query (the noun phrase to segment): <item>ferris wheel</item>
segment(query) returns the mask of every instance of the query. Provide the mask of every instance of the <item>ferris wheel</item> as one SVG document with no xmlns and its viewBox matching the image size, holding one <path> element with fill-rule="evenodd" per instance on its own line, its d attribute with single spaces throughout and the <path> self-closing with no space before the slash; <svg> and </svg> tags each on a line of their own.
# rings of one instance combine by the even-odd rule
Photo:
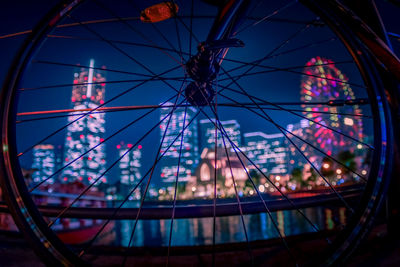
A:
<svg viewBox="0 0 400 267">
<path fill-rule="evenodd" d="M 304 71 L 305 74 L 301 81 L 301 102 L 313 105 L 303 105 L 305 116 L 316 123 L 310 124 L 312 136 L 309 137 L 316 141 L 316 145 L 325 151 L 329 155 L 345 150 L 352 151 L 358 147 L 350 138 L 346 138 L 346 135 L 359 140 L 364 140 L 362 117 L 360 117 L 362 113 L 359 105 L 354 102 L 356 98 L 354 93 L 348 82 L 348 78 L 337 68 L 332 60 L 319 57 L 314 57 L 306 63 Z M 328 105 L 323 105 L 326 101 Z M 344 133 L 339 135 L 337 132 Z"/>
</svg>

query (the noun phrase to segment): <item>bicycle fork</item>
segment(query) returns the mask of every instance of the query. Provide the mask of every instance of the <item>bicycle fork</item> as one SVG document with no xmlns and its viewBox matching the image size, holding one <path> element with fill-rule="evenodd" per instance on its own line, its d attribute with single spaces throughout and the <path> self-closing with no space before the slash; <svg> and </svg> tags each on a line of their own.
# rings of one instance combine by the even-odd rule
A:
<svg viewBox="0 0 400 267">
<path fill-rule="evenodd" d="M 215 95 L 215 91 L 212 85 L 218 74 L 220 66 L 230 47 L 244 47 L 244 43 L 240 40 L 234 37 L 248 10 L 250 0 L 229 0 L 225 5 L 220 8 L 219 12 L 214 21 L 206 41 L 202 42 L 198 45 L 198 52 L 187 61 L 186 66 L 186 73 L 194 80 L 185 88 L 185 96 L 192 105 L 199 106 L 203 106 L 211 103 Z"/>
</svg>

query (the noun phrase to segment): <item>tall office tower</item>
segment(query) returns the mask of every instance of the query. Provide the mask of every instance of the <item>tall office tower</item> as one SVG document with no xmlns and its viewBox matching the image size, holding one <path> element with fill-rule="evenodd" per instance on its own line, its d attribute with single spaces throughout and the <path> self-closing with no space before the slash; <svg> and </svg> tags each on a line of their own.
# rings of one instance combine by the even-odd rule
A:
<svg viewBox="0 0 400 267">
<path fill-rule="evenodd" d="M 269 135 L 262 132 L 250 132 L 244 134 L 244 142 L 245 146 L 246 154 L 253 163 L 265 174 L 278 174 L 282 175 L 287 174 L 287 162 L 288 152 L 287 147 L 284 141 L 285 137 L 282 133 L 272 134 Z M 255 169 L 254 165 L 250 164 L 248 169 Z"/>
<path fill-rule="evenodd" d="M 200 120 L 201 138 L 201 151 L 205 148 L 215 148 L 215 124 L 213 123 L 215 120 L 214 118 L 212 123 L 209 119 Z M 220 121 L 222 125 L 230 139 L 236 146 L 241 147 L 241 140 L 240 127 L 239 123 L 235 120 L 228 120 L 226 121 Z M 217 143 L 218 147 L 223 147 L 224 143 L 222 139 L 222 136 L 219 130 L 217 130 Z M 231 144 L 224 134 L 225 144 L 227 147 L 231 147 Z"/>
<path fill-rule="evenodd" d="M 54 146 L 50 144 L 38 144 L 33 149 L 33 161 L 32 168 L 34 171 L 32 175 L 33 182 L 37 184 L 38 183 L 44 180 L 53 174 L 55 170 L 56 160 L 55 152 L 54 150 Z M 47 179 L 47 184 L 54 184 L 54 177 Z"/>
<path fill-rule="evenodd" d="M 166 183 L 171 183 L 175 181 L 177 173 L 179 153 L 181 142 L 181 135 L 174 142 L 172 141 L 181 133 L 183 128 L 185 128 L 184 133 L 184 137 L 182 147 L 181 158 L 179 168 L 179 181 L 187 182 L 192 175 L 194 175 L 194 171 L 199 161 L 198 140 L 198 123 L 196 119 L 191 122 L 197 111 L 195 108 L 189 107 L 187 110 L 185 119 L 185 108 L 178 108 L 173 112 L 161 149 L 161 153 L 164 153 L 170 144 L 173 143 L 163 157 L 160 163 L 161 167 L 161 180 Z M 170 117 L 166 117 L 170 112 L 172 108 L 170 107 L 161 108 L 160 120 L 164 119 L 160 125 L 160 140 L 162 139 Z M 173 103 L 166 103 L 165 106 L 171 106 Z M 185 127 L 183 124 L 185 120 Z"/>
<path fill-rule="evenodd" d="M 120 157 L 123 156 L 119 162 L 120 176 L 120 183 L 121 187 L 119 193 L 124 196 L 138 183 L 141 178 L 140 167 L 141 169 L 141 151 L 142 147 L 140 144 L 137 148 L 132 148 L 132 144 L 124 144 L 122 143 L 117 145 L 118 152 Z M 140 189 L 136 189 L 134 195 L 136 196 L 140 196 Z M 130 149 L 129 153 L 127 151 Z"/>
<path fill-rule="evenodd" d="M 294 168 L 298 168 L 302 169 L 306 161 L 301 153 L 302 153 L 306 156 L 310 156 L 313 152 L 310 148 L 305 142 L 301 142 L 298 138 L 293 137 L 292 134 L 297 136 L 300 138 L 305 139 L 312 134 L 312 130 L 310 128 L 310 123 L 307 119 L 303 119 L 298 123 L 292 124 L 288 124 L 286 128 L 289 133 L 287 134 L 290 138 L 295 145 L 296 143 L 297 149 L 287 138 L 285 141 L 286 146 L 288 150 L 288 154 L 287 163 L 288 173 L 291 173 Z"/>
<path fill-rule="evenodd" d="M 94 113 L 74 121 L 82 115 L 68 116 L 68 122 L 74 122 L 68 126 L 65 144 L 64 155 L 65 165 L 75 161 L 64 169 L 62 176 L 62 182 L 66 183 L 78 181 L 88 185 L 105 171 L 105 165 L 106 157 L 104 144 L 100 145 L 81 158 L 78 158 L 91 148 L 104 141 L 105 127 L 104 113 Z M 91 58 L 89 68 L 81 68 L 79 72 L 74 73 L 74 77 L 71 100 L 73 109 L 77 110 L 86 109 L 93 109 L 104 103 L 105 85 L 105 79 L 101 71 L 94 69 L 94 60 Z M 105 175 L 96 185 L 107 182 Z"/>
</svg>

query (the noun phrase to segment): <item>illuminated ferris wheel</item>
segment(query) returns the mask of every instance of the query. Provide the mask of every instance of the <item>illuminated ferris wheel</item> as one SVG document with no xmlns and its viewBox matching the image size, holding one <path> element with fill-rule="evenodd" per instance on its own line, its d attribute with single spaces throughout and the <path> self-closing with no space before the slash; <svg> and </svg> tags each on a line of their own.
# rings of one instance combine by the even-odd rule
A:
<svg viewBox="0 0 400 267">
<path fill-rule="evenodd" d="M 350 101 L 356 99 L 353 91 L 348 82 L 348 78 L 337 68 L 332 60 L 319 57 L 315 57 L 308 61 L 304 70 L 304 75 L 301 82 L 301 101 L 314 103 L 311 105 L 303 105 L 305 116 L 309 119 L 318 123 L 310 123 L 312 136 L 309 137 L 315 140 L 316 145 L 322 149 L 330 156 L 334 152 L 346 150 L 355 150 L 356 144 L 349 138 L 344 135 L 363 140 L 363 126 L 362 119 L 356 115 L 362 113 L 360 107 Z M 344 134 L 337 134 L 339 132 Z"/>
</svg>

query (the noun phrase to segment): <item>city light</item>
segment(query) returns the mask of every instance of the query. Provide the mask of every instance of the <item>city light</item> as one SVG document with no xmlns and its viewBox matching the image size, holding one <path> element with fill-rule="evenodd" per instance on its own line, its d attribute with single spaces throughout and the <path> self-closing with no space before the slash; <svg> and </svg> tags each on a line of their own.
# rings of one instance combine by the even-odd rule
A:
<svg viewBox="0 0 400 267">
<path fill-rule="evenodd" d="M 263 193 L 265 191 L 265 187 L 263 185 L 259 185 L 258 190 L 259 188 L 259 191 Z"/>
<path fill-rule="evenodd" d="M 344 124 L 348 125 L 349 126 L 353 126 L 354 122 L 353 119 L 349 118 L 344 118 Z"/>
</svg>

